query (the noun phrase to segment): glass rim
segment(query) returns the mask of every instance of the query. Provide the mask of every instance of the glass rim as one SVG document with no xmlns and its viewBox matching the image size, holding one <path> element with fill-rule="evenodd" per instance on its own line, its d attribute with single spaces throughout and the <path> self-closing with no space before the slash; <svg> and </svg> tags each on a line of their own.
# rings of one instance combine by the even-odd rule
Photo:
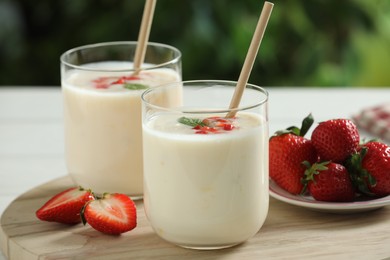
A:
<svg viewBox="0 0 390 260">
<path fill-rule="evenodd" d="M 61 64 L 68 66 L 74 69 L 77 69 L 87 71 L 113 72 L 134 72 L 134 69 L 111 69 L 92 68 L 84 67 L 80 65 L 75 65 L 65 60 L 65 57 L 71 54 L 84 49 L 89 49 L 107 46 L 124 45 L 136 45 L 138 41 L 113 41 L 109 42 L 103 42 L 79 46 L 68 50 L 61 54 L 60 59 Z M 180 60 L 182 55 L 179 49 L 170 45 L 161 43 L 153 42 L 148 42 L 147 46 L 160 47 L 165 48 L 170 50 L 176 54 L 174 58 L 166 62 L 158 64 L 152 64 L 154 65 L 149 67 L 143 68 L 141 66 L 141 70 L 149 70 L 164 67 L 170 64 L 176 63 Z"/>
<path fill-rule="evenodd" d="M 235 108 L 223 108 L 219 109 L 217 108 L 201 110 L 197 109 L 190 109 L 186 110 L 181 107 L 177 108 L 170 108 L 164 107 L 150 103 L 145 98 L 150 92 L 155 91 L 159 89 L 166 88 L 180 84 L 185 88 L 185 85 L 192 84 L 213 83 L 222 85 L 226 84 L 229 88 L 230 87 L 234 88 L 238 81 L 222 80 L 189 80 L 187 81 L 173 82 L 161 85 L 157 87 L 146 89 L 141 95 L 141 99 L 142 103 L 152 108 L 164 111 L 179 112 L 185 114 L 208 114 L 206 113 L 215 114 L 226 113 L 243 111 L 262 106 L 263 104 L 267 103 L 269 97 L 269 93 L 265 88 L 249 83 L 246 84 L 246 88 L 254 89 L 264 94 L 264 98 L 263 98 L 258 102 L 254 102 L 254 104 L 242 106 L 242 105 Z M 202 87 L 207 87 L 206 85 Z"/>
</svg>

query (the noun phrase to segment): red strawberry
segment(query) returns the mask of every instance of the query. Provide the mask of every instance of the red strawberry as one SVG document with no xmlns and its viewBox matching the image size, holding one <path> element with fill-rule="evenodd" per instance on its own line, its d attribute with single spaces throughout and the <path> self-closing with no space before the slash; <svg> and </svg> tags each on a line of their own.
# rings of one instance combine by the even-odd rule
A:
<svg viewBox="0 0 390 260">
<path fill-rule="evenodd" d="M 73 187 L 75 188 L 70 188 L 56 195 L 44 204 L 41 208 L 36 211 L 36 215 L 40 220 L 53 222 L 57 222 L 67 224 L 76 224 L 81 222 L 80 212 L 86 202 L 94 199 L 93 193 L 89 190 L 85 190 L 80 187 Z"/>
<path fill-rule="evenodd" d="M 84 206 L 82 213 L 83 223 L 86 224 L 86 223 L 90 224 L 93 228 L 101 232 L 108 234 L 117 235 L 131 230 L 135 228 L 137 224 L 136 219 L 136 207 L 133 201 L 126 195 L 122 194 L 115 193 L 113 194 L 104 194 L 103 198 L 91 201 Z"/>
<path fill-rule="evenodd" d="M 313 198 L 319 201 L 338 202 L 348 202 L 353 200 L 355 196 L 355 190 L 350 179 L 349 174 L 346 168 L 342 165 L 337 163 L 329 162 L 316 163 L 312 165 L 306 162 L 305 164 L 308 168 L 305 173 L 305 180 L 304 178 L 305 186 L 313 197 Z"/>
<path fill-rule="evenodd" d="M 341 163 L 345 161 L 351 154 L 357 150 L 359 143 L 359 134 L 357 128 L 354 123 L 350 120 L 346 119 L 333 119 L 321 123 L 315 128 L 311 136 L 311 140 L 319 155 L 321 160 L 337 162 Z"/>
<path fill-rule="evenodd" d="M 353 155 L 347 163 L 348 167 L 352 173 L 351 176 L 354 183 L 363 194 L 374 196 L 385 196 L 390 195 L 390 147 L 383 143 L 374 141 L 373 142 L 369 142 L 363 145 L 359 151 Z"/>
<path fill-rule="evenodd" d="M 269 143 L 269 170 L 270 178 L 274 180 L 280 187 L 293 194 L 299 194 L 302 190 L 303 186 L 301 179 L 304 177 L 305 167 L 302 163 L 306 160 L 313 164 L 317 159 L 317 155 L 313 145 L 312 145 L 311 141 L 303 137 L 314 121 L 310 114 L 308 117 L 303 120 L 301 129 L 292 126 L 285 131 L 278 131 L 275 136 L 271 137 Z"/>
</svg>

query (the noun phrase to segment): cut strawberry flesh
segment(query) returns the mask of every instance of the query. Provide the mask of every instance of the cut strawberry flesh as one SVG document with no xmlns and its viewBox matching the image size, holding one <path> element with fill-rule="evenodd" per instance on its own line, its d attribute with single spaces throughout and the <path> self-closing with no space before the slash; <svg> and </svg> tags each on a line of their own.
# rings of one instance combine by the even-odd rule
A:
<svg viewBox="0 0 390 260">
<path fill-rule="evenodd" d="M 114 78 L 112 77 L 101 77 L 92 81 L 95 85 L 95 88 L 102 89 L 106 89 L 113 85 L 117 85 L 120 84 L 122 85 L 127 83 L 130 81 L 138 80 L 142 79 L 138 76 L 123 76 L 113 81 L 111 81 L 109 80 Z"/>
<path fill-rule="evenodd" d="M 206 125 L 207 126 L 196 125 L 193 129 L 198 130 L 194 133 L 199 134 L 220 133 L 224 131 L 230 131 L 234 129 L 235 128 L 231 121 L 227 119 L 221 117 L 213 116 L 202 120 L 202 123 Z"/>
<path fill-rule="evenodd" d="M 91 203 L 90 208 L 99 218 L 103 218 L 107 221 L 113 221 L 126 222 L 128 218 L 124 209 L 125 207 L 126 206 L 121 203 L 119 203 L 114 200 L 98 200 L 94 203 Z"/>
<path fill-rule="evenodd" d="M 39 209 L 35 212 L 38 219 L 45 221 L 57 222 L 67 224 L 75 224 L 81 222 L 80 212 L 85 203 L 89 201 L 94 199 L 92 192 L 88 190 L 84 190 L 81 188 L 70 188 L 54 196 L 48 201 Z"/>
<path fill-rule="evenodd" d="M 107 194 L 101 199 L 88 203 L 84 209 L 83 213 L 84 221 L 88 223 L 95 229 L 101 232 L 108 234 L 117 235 L 131 230 L 136 227 L 137 222 L 136 219 L 136 208 L 134 202 L 130 198 L 123 194 Z"/>
</svg>

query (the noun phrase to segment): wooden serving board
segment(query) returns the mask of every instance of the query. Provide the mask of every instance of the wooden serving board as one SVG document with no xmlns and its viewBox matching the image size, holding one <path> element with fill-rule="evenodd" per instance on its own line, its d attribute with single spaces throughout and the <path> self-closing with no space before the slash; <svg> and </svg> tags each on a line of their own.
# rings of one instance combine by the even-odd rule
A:
<svg viewBox="0 0 390 260">
<path fill-rule="evenodd" d="M 28 259 L 166 259 L 319 259 L 384 259 L 390 257 L 390 210 L 389 206 L 370 212 L 345 215 L 338 215 L 313 211 L 283 203 L 271 198 L 268 218 L 262 228 L 257 235 L 241 245 L 227 249 L 211 251 L 200 251 L 180 248 L 161 239 L 154 233 L 145 216 L 142 201 L 137 201 L 138 225 L 134 230 L 118 236 L 111 236 L 100 233 L 87 225 L 66 226 L 59 224 L 39 221 L 35 216 L 35 211 L 53 195 L 69 187 L 74 186 L 69 177 L 64 177 L 35 188 L 16 199 L 5 211 L 1 218 L 0 235 L 0 241 L 1 249 L 7 258 L 19 260 Z"/>
</svg>

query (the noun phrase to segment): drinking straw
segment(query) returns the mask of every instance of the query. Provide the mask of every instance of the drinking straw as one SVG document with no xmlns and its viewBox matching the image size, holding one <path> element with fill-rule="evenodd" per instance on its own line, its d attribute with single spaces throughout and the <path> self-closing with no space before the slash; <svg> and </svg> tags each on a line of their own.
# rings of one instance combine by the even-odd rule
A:
<svg viewBox="0 0 390 260">
<path fill-rule="evenodd" d="M 228 118 L 234 117 L 237 112 L 235 109 L 238 108 L 242 95 L 247 83 L 258 51 L 272 10 L 274 4 L 269 2 L 265 2 L 257 25 L 249 48 L 235 89 L 229 108 L 229 109 L 233 109 L 225 116 Z"/>
<path fill-rule="evenodd" d="M 136 48 L 134 60 L 134 70 L 135 70 L 134 74 L 138 74 L 144 60 L 148 41 L 149 36 L 151 28 L 156 1 L 157 0 L 146 0 L 140 29 L 138 37 L 137 47 Z"/>
</svg>

